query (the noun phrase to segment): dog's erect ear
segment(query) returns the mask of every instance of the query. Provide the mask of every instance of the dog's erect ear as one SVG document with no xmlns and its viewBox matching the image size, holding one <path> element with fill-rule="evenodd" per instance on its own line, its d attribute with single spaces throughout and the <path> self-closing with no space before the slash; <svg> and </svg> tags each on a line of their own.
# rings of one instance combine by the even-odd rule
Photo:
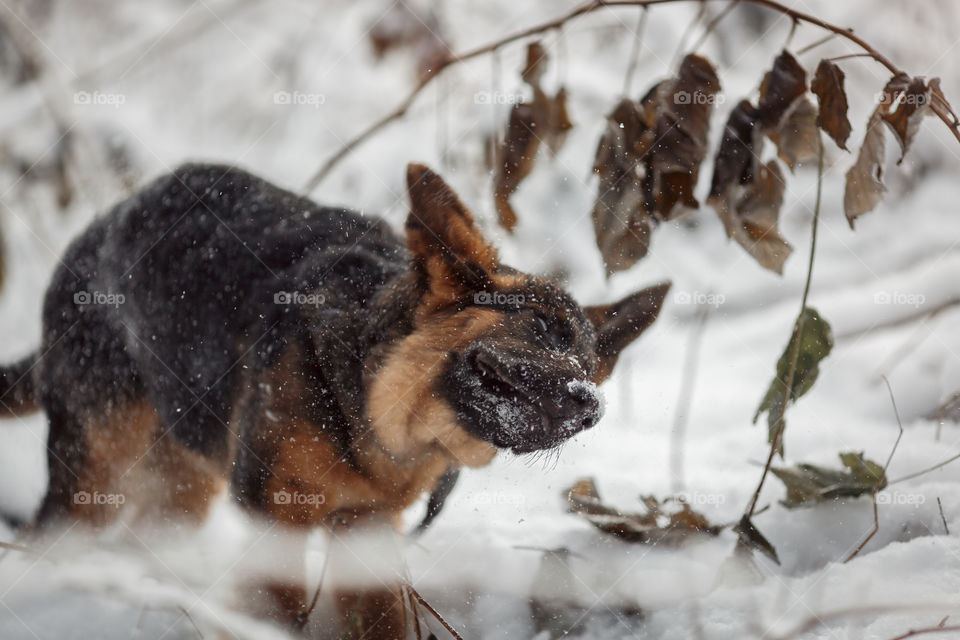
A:
<svg viewBox="0 0 960 640">
<path fill-rule="evenodd" d="M 405 225 L 407 245 L 425 286 L 436 304 L 455 302 L 471 291 L 475 292 L 490 289 L 490 276 L 498 267 L 498 253 L 486 240 L 477 228 L 471 213 L 461 202 L 450 186 L 438 175 L 424 165 L 412 163 L 407 166 L 407 184 L 412 206 Z"/>
<path fill-rule="evenodd" d="M 597 353 L 601 362 L 594 381 L 598 383 L 606 379 L 610 374 L 622 350 L 648 328 L 658 316 L 671 283 L 666 282 L 636 292 L 613 304 L 588 307 L 584 307 L 584 311 L 597 331 Z"/>
</svg>

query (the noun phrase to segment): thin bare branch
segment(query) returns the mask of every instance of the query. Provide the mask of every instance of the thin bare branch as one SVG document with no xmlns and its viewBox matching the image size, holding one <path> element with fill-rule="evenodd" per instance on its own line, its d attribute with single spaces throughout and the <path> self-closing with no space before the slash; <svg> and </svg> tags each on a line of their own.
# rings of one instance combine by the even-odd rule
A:
<svg viewBox="0 0 960 640">
<path fill-rule="evenodd" d="M 945 626 L 939 625 L 935 627 L 916 629 L 909 630 L 905 633 L 890 639 L 892 640 L 904 640 L 907 638 L 936 633 L 960 631 L 960 625 Z"/>
<path fill-rule="evenodd" d="M 921 476 L 939 469 L 960 458 L 960 454 L 957 454 L 937 464 L 926 469 L 903 476 L 888 483 L 888 486 Z"/>
<path fill-rule="evenodd" d="M 899 429 L 899 432 L 894 444 L 889 454 L 883 469 L 885 475 L 891 461 L 896 451 L 904 432 L 903 426 L 892 388 L 889 381 L 886 376 L 881 376 L 886 385 L 898 425 Z"/>
<path fill-rule="evenodd" d="M 949 529 L 944 513 L 941 500 L 939 496 L 936 499 L 941 520 L 945 530 L 945 534 L 949 535 Z"/>
<path fill-rule="evenodd" d="M 873 513 L 873 528 L 856 548 L 844 561 L 844 563 L 849 563 L 852 559 L 856 557 L 865 546 L 874 536 L 879 530 L 878 512 L 877 493 L 877 489 L 872 493 Z"/>
<path fill-rule="evenodd" d="M 795 53 L 796 57 L 802 55 L 832 40 L 837 37 L 837 33 L 831 33 L 799 49 Z"/>
<path fill-rule="evenodd" d="M 639 59 L 642 44 L 643 36 L 649 11 L 645 6 L 641 11 L 634 33 L 633 43 L 628 66 L 625 75 L 623 91 L 623 96 L 628 97 L 630 93 L 632 81 Z"/>
<path fill-rule="evenodd" d="M 196 632 L 197 632 L 198 639 L 203 640 L 204 636 L 200 629 L 193 618 L 190 614 L 188 610 L 182 606 L 178 606 L 177 608 L 182 614 L 190 623 L 193 627 Z"/>
<path fill-rule="evenodd" d="M 411 596 L 422 606 L 457 640 L 463 640 L 463 638 L 422 596 L 409 582 L 405 586 Z"/>
<path fill-rule="evenodd" d="M 703 32 L 690 48 L 691 51 L 696 52 L 704 43 L 717 26 L 742 0 L 731 0 L 729 4 L 716 16 L 706 25 Z"/>
<path fill-rule="evenodd" d="M 683 54 L 687 49 L 687 40 L 704 17 L 706 11 L 707 5 L 705 0 L 697 0 L 701 3 L 698 10 L 683 32 L 678 42 L 678 45 L 671 59 L 669 67 L 671 70 L 676 68 Z"/>
<path fill-rule="evenodd" d="M 0 542 L 0 548 L 9 551 L 16 551 L 27 554 L 33 555 L 37 555 L 36 551 L 27 547 L 18 544 L 5 542 Z"/>
</svg>

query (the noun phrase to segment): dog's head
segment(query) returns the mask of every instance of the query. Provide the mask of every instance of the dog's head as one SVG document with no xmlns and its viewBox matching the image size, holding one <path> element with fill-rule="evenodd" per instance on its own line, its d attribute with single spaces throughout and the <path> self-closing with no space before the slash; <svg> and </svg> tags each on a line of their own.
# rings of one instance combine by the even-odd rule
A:
<svg viewBox="0 0 960 640">
<path fill-rule="evenodd" d="M 553 448 L 577 433 L 595 425 L 603 412 L 597 385 L 609 376 L 621 351 L 652 324 L 659 312 L 670 284 L 649 287 L 609 306 L 581 307 L 563 290 L 549 281 L 501 265 L 496 252 L 475 226 L 472 215 L 440 177 L 422 165 L 410 164 L 407 175 L 411 209 L 406 224 L 407 245 L 411 255 L 416 299 L 412 332 L 394 344 L 368 385 L 370 417 L 377 435 L 390 451 L 402 455 L 415 445 L 436 444 L 462 464 L 473 466 L 487 463 L 498 448 L 524 453 Z"/>
</svg>

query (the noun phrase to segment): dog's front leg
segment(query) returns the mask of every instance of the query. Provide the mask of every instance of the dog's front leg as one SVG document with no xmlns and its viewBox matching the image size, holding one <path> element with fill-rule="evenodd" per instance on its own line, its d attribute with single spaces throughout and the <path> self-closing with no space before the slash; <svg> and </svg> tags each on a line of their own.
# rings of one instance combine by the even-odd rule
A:
<svg viewBox="0 0 960 640">
<path fill-rule="evenodd" d="M 341 620 L 342 637 L 358 640 L 400 640 L 407 637 L 408 621 L 402 585 L 403 565 L 400 541 L 390 519 L 374 516 L 341 519 L 330 530 L 329 560 L 331 584 L 335 587 L 334 596 Z"/>
<path fill-rule="evenodd" d="M 280 626 L 295 632 L 304 630 L 309 606 L 307 588 L 306 561 L 307 540 L 312 528 L 306 527 L 275 525 L 259 533 L 246 553 L 243 562 L 243 598 L 247 603 L 245 609 L 257 615 L 268 619 Z"/>
</svg>

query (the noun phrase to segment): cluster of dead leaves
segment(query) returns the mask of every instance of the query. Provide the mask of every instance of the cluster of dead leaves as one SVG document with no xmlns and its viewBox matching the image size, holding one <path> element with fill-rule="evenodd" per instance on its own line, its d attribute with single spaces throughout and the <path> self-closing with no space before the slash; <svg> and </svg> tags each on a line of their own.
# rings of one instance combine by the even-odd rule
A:
<svg viewBox="0 0 960 640">
<path fill-rule="evenodd" d="M 720 87 L 719 80 L 711 63 L 703 57 L 691 54 L 683 59 L 675 77 L 656 83 L 639 102 L 628 98 L 621 100 L 607 118 L 606 128 L 598 144 L 593 170 L 599 178 L 598 194 L 592 214 L 596 237 L 608 274 L 629 268 L 647 254 L 653 229 L 657 222 L 671 219 L 684 208 L 696 208 L 700 205 L 694 196 L 700 166 L 706 155 L 709 122 Z"/>
<path fill-rule="evenodd" d="M 596 150 L 593 171 L 599 180 L 592 216 L 596 238 L 608 275 L 629 268 L 648 254 L 652 233 L 659 222 L 673 219 L 682 211 L 700 207 L 694 193 L 700 168 L 707 154 L 710 120 L 721 84 L 710 60 L 691 53 L 682 60 L 675 76 L 656 83 L 641 99 L 622 98 L 610 112 Z M 806 71 L 790 52 L 783 50 L 761 81 L 756 103 L 743 99 L 729 112 L 715 158 L 707 202 L 718 213 L 728 236 L 736 241 L 763 267 L 780 274 L 793 249 L 777 227 L 786 187 L 785 170 L 817 162 L 822 153 L 821 130 L 845 151 L 851 134 L 844 72 L 831 60 L 820 61 L 810 82 Z M 541 143 L 556 151 L 570 127 L 564 88 L 551 97 L 539 87 L 547 59 L 541 44 L 530 44 L 523 76 L 533 91 L 533 100 L 513 106 L 505 134 L 494 155 L 494 201 L 502 225 L 511 231 L 518 221 L 509 199 L 533 168 Z M 874 208 L 883 195 L 884 123 L 895 135 L 904 157 L 924 115 L 932 112 L 931 103 L 953 114 L 937 81 L 896 74 L 881 93 L 855 163 L 847 175 L 844 209 L 849 222 Z M 777 157 L 764 161 L 764 144 L 767 139 L 776 147 Z"/>
<path fill-rule="evenodd" d="M 520 184 L 533 170 L 541 145 L 545 145 L 552 154 L 556 154 L 565 140 L 567 133 L 573 126 L 568 114 L 566 90 L 562 87 L 551 97 L 541 88 L 541 81 L 546 70 L 548 57 L 544 48 L 539 42 L 533 42 L 528 46 L 526 62 L 521 74 L 524 81 L 533 91 L 532 101 L 517 102 L 511 109 L 506 130 L 495 151 L 494 202 L 501 223 L 509 232 L 515 228 L 518 218 L 509 200 Z"/>
<path fill-rule="evenodd" d="M 708 202 L 718 213 L 729 237 L 737 241 L 765 268 L 780 273 L 793 248 L 780 233 L 777 225 L 786 185 L 785 176 L 777 159 L 761 162 L 764 138 L 769 138 L 776 146 L 779 159 L 792 170 L 799 164 L 816 159 L 819 154 L 818 120 L 832 119 L 835 114 L 827 115 L 821 107 L 820 114 L 807 96 L 806 72 L 789 52 L 783 51 L 776 59 L 772 68 L 763 78 L 756 107 L 747 100 L 741 101 L 729 115 L 716 158 Z"/>
<path fill-rule="evenodd" d="M 646 512 L 640 513 L 630 513 L 622 512 L 603 503 L 592 478 L 585 478 L 578 481 L 565 492 L 568 512 L 580 515 L 598 529 L 628 542 L 650 544 L 679 545 L 698 535 L 717 536 L 723 527 L 710 524 L 707 518 L 693 510 L 688 503 L 679 499 L 667 499 L 662 502 L 651 496 L 641 497 Z M 667 509 L 674 505 L 679 505 L 680 509 Z"/>
</svg>

